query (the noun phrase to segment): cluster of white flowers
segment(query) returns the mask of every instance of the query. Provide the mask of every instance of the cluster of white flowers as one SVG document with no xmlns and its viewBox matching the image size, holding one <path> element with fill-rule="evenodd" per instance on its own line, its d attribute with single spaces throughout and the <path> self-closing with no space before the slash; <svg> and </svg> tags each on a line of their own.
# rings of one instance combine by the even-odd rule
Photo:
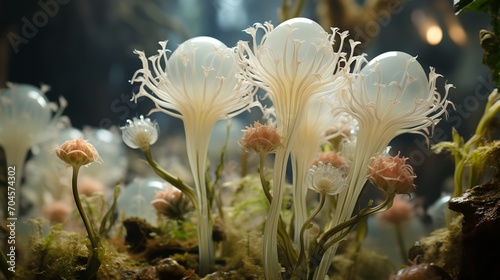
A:
<svg viewBox="0 0 500 280">
<path fill-rule="evenodd" d="M 333 29 L 330 35 L 316 22 L 303 18 L 294 18 L 274 27 L 271 23 L 257 24 L 245 31 L 252 36 L 252 42 L 240 41 L 235 48 L 229 48 L 215 38 L 197 37 L 184 42 L 167 58 L 166 42 L 161 42 L 159 54 L 146 58 L 144 53 L 136 51 L 143 65 L 130 81 L 140 83 L 140 90 L 133 98 L 137 101 L 142 95 L 156 103 L 156 110 L 181 119 L 185 127 L 187 153 L 194 179 L 198 203 L 200 274 L 206 274 L 213 261 L 210 215 L 205 178 L 208 139 L 214 125 L 218 120 L 233 117 L 252 107 L 262 107 L 255 96 L 256 88 L 264 89 L 272 104 L 278 133 L 281 137 L 281 144 L 275 147 L 274 176 L 272 183 L 272 199 L 264 231 L 263 263 L 266 279 L 281 279 L 282 268 L 278 260 L 277 237 L 288 159 L 292 155 L 294 182 L 294 196 L 296 233 L 305 220 L 307 187 L 323 195 L 337 195 L 337 207 L 333 215 L 331 228 L 351 218 L 358 197 L 367 179 L 369 163 L 375 154 L 383 152 L 394 137 L 404 133 L 417 133 L 427 137 L 450 105 L 447 96 L 450 85 L 445 86 L 444 97 L 436 91 L 436 79 L 440 76 L 431 68 L 428 76 L 414 57 L 402 52 L 387 52 L 366 63 L 365 55 L 355 56 L 354 51 L 358 43 L 351 40 L 346 44 L 348 33 Z M 135 119 L 123 128 L 124 141 L 129 147 L 145 150 L 157 140 L 157 126 L 148 119 Z M 334 148 L 349 164 L 348 168 L 334 168 L 331 163 L 321 163 L 309 169 L 319 148 L 333 138 L 341 139 Z M 325 254 L 317 271 L 313 271 L 314 279 L 324 279 L 336 249 L 335 245 Z M 343 52 L 346 46 L 351 52 Z M 299 237 L 293 241 L 298 245 Z"/>
</svg>

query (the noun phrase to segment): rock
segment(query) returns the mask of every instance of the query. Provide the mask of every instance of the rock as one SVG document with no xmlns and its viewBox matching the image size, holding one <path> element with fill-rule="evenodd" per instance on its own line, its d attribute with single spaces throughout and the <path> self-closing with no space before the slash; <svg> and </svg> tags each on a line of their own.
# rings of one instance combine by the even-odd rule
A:
<svg viewBox="0 0 500 280">
<path fill-rule="evenodd" d="M 460 270 L 458 275 L 457 280 L 470 279 L 500 279 L 500 239 L 498 235 L 500 232 L 500 176 L 497 176 L 486 183 L 475 187 L 467 191 L 460 197 L 451 199 L 449 203 L 449 208 L 454 211 L 462 213 L 464 217 L 462 225 L 462 249 Z"/>
<path fill-rule="evenodd" d="M 245 278 L 237 273 L 236 271 L 232 271 L 224 272 L 222 271 L 218 271 L 207 275 L 202 279 L 205 280 L 244 280 Z"/>
<path fill-rule="evenodd" d="M 121 271 L 120 279 L 127 280 L 159 280 L 155 267 L 142 267 L 144 268 L 130 269 L 125 269 Z"/>
<path fill-rule="evenodd" d="M 422 263 L 422 264 L 415 265 L 399 270 L 396 276 L 390 279 L 393 280 L 420 280 L 424 279 L 441 280 L 453 280 L 453 278 L 444 270 L 440 267 L 433 264 Z"/>
<path fill-rule="evenodd" d="M 192 270 L 187 270 L 184 266 L 180 265 L 177 261 L 171 258 L 166 258 L 159 261 L 155 267 L 157 272 L 160 279 L 179 280 L 192 280 L 199 279 L 198 275 Z"/>
<path fill-rule="evenodd" d="M 154 238 L 150 234 L 154 233 L 158 230 L 149 224 L 144 220 L 137 218 L 129 218 L 122 222 L 125 228 L 127 233 L 125 237 L 125 242 L 128 247 L 128 252 L 136 254 L 141 253 L 145 251 L 147 247 L 147 240 Z"/>
<path fill-rule="evenodd" d="M 201 278 L 192 270 L 187 269 L 172 258 L 165 258 L 160 260 L 154 265 L 150 266 L 146 266 L 133 269 L 124 269 L 121 273 L 121 279 L 134 280 L 197 280 Z"/>
</svg>

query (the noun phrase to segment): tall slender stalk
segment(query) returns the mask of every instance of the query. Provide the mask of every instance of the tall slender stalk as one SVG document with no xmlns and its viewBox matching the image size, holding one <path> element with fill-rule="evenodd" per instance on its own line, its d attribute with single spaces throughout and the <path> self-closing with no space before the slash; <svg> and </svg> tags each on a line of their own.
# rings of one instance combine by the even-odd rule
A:
<svg viewBox="0 0 500 280">
<path fill-rule="evenodd" d="M 285 267 L 292 268 L 296 262 L 297 258 L 296 252 L 286 230 L 286 225 L 280 216 L 278 221 L 277 236 L 277 246 L 281 247 L 286 259 Z M 259 156 L 260 161 L 259 168 L 259 173 L 262 187 L 266 197 L 270 204 L 272 201 L 272 196 L 270 192 L 270 183 L 265 177 L 264 171 L 265 167 L 265 153 L 260 153 Z"/>
<path fill-rule="evenodd" d="M 156 174 L 183 192 L 192 202 L 194 207 L 196 208 L 198 207 L 197 202 L 196 195 L 193 190 L 177 177 L 174 176 L 167 171 L 162 168 L 154 159 L 151 153 L 151 149 L 143 150 L 149 165 L 152 167 Z"/>
<path fill-rule="evenodd" d="M 280 280 L 282 271 L 281 265 L 279 263 L 277 248 L 277 243 L 278 227 L 282 202 L 284 191 L 283 185 L 285 181 L 286 170 L 289 151 L 285 149 L 277 149 L 274 167 L 273 195 L 267 219 L 265 224 L 263 244 L 265 253 L 263 254 L 264 272 L 267 280 Z"/>
<path fill-rule="evenodd" d="M 326 274 L 320 268 L 316 273 L 316 270 L 320 263 L 324 266 L 324 261 L 322 261 L 323 255 L 331 248 L 339 243 L 342 239 L 346 237 L 352 228 L 360 221 L 364 218 L 369 215 L 387 210 L 392 206 L 395 194 L 391 193 L 387 193 L 386 199 L 380 204 L 372 208 L 368 207 L 363 209 L 353 217 L 329 230 L 323 234 L 319 240 L 317 245 L 311 254 L 309 262 L 309 268 L 310 272 L 309 279 L 323 279 Z"/>
<path fill-rule="evenodd" d="M 303 224 L 304 224 L 307 218 L 307 207 L 306 202 L 307 188 L 304 188 L 304 178 L 310 165 L 308 161 L 298 160 L 298 158 L 292 154 L 292 164 L 293 176 L 294 190 L 293 194 L 294 210 L 294 223 L 293 227 L 294 237 L 294 242 L 298 247 L 300 243 L 300 238 L 305 238 L 305 243 L 308 243 L 309 238 L 307 237 L 299 236 L 299 233 Z"/>
<path fill-rule="evenodd" d="M 265 178 L 264 167 L 265 169 L 265 158 L 266 154 L 262 153 L 260 154 L 259 155 L 259 174 L 263 191 L 265 195 L 269 202 L 270 204 L 272 200 L 272 197 L 270 191 L 270 185 L 269 181 Z"/>
<path fill-rule="evenodd" d="M 294 269 L 294 273 L 298 272 L 299 275 L 302 280 L 305 277 L 304 272 L 308 271 L 306 269 L 306 265 L 302 263 L 304 259 L 305 255 L 306 248 L 305 247 L 304 234 L 306 229 L 314 218 L 316 217 L 323 207 L 325 203 L 326 198 L 326 194 L 320 194 L 320 201 L 316 209 L 315 210 L 304 223 L 301 228 L 299 236 L 300 238 L 300 251 L 298 259 L 296 265 Z M 302 270 L 298 271 L 299 267 Z"/>
<path fill-rule="evenodd" d="M 84 279 L 95 279 L 99 268 L 101 264 L 99 257 L 99 251 L 102 250 L 102 246 L 100 242 L 99 236 L 92 226 L 88 217 L 85 212 L 80 200 L 77 184 L 78 175 L 80 167 L 79 165 L 73 165 L 72 184 L 72 189 L 75 202 L 78 210 L 85 226 L 91 245 L 90 255 L 87 263 L 87 267 L 84 275 Z"/>
<path fill-rule="evenodd" d="M 212 229 L 211 214 L 212 208 L 211 201 L 212 193 L 210 192 L 206 183 L 206 165 L 209 140 L 202 137 L 209 137 L 211 133 L 213 126 L 187 125 L 188 121 L 184 119 L 185 123 L 185 132 L 187 148 L 188 158 L 195 184 L 196 198 L 198 207 L 196 208 L 198 225 L 197 228 L 198 243 L 199 263 L 199 272 L 200 276 L 204 276 L 210 272 L 210 268 L 214 263 L 214 246 L 212 238 Z"/>
</svg>

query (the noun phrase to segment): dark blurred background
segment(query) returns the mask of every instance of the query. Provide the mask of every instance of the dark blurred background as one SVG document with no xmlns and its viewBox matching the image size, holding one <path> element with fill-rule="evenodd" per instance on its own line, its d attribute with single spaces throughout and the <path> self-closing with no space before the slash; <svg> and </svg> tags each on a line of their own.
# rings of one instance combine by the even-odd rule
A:
<svg viewBox="0 0 500 280">
<path fill-rule="evenodd" d="M 36 85 L 49 84 L 52 90 L 46 94 L 51 101 L 57 101 L 59 96 L 64 96 L 69 104 L 65 112 L 76 128 L 85 126 L 106 127 L 124 124 L 126 119 L 148 113 L 152 103 L 146 100 L 136 104 L 129 101 L 135 89 L 128 81 L 140 66 L 139 60 L 133 53 L 134 49 L 144 50 L 148 56 L 156 53 L 159 41 L 169 39 L 168 47 L 172 50 L 181 42 L 194 36 L 207 35 L 217 38 L 229 46 L 234 46 L 239 39 L 248 40 L 249 36 L 241 31 L 256 22 L 271 21 L 275 24 L 279 23 L 278 11 L 283 2 L 263 0 L 55 0 L 26 1 L 0 0 L 0 87 L 4 87 L 6 82 L 25 83 Z M 334 26 L 350 30 L 351 37 L 362 42 L 362 50 L 371 58 L 385 51 L 396 50 L 404 51 L 416 56 L 425 69 L 432 66 L 444 76 L 439 85 L 440 91 L 445 81 L 455 84 L 450 97 L 457 107 L 457 111 L 451 112 L 449 120 L 438 125 L 433 143 L 449 139 L 452 125 L 468 139 L 482 113 L 488 93 L 493 89 L 490 72 L 481 62 L 482 53 L 478 37 L 479 29 L 489 29 L 489 17 L 485 14 L 465 12 L 458 17 L 454 15 L 451 0 L 424 0 L 420 1 L 374 0 L 361 1 L 347 0 L 308 0 L 300 15 L 319 21 L 324 27 Z M 426 205 L 438 196 L 446 179 L 453 171 L 452 160 L 445 155 L 432 155 L 422 137 L 404 135 L 394 141 L 393 148 L 408 156 L 418 175 L 418 194 L 426 194 Z M 163 132 L 175 130 L 179 122 L 161 114 L 156 114 Z"/>
</svg>

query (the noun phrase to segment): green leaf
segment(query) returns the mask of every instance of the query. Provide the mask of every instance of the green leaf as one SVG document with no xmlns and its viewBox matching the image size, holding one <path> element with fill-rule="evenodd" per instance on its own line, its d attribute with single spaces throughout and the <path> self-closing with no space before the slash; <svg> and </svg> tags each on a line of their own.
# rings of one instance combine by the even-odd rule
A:
<svg viewBox="0 0 500 280">
<path fill-rule="evenodd" d="M 489 1 L 491 0 L 454 0 L 454 9 L 457 15 L 458 14 L 467 11 L 481 12 L 488 13 L 489 9 Z M 492 0 L 495 1 L 499 1 L 497 0 Z"/>
<path fill-rule="evenodd" d="M 463 152 L 459 146 L 458 147 L 457 143 L 447 141 L 443 141 L 434 145 L 431 147 L 433 151 L 437 154 L 439 154 L 443 152 L 443 151 L 447 151 L 451 152 L 454 156 L 463 156 Z"/>
<path fill-rule="evenodd" d="M 100 225 L 99 234 L 101 236 L 106 236 L 114 224 L 115 220 L 115 218 L 114 214 L 117 202 L 117 200 L 119 196 L 121 188 L 119 184 L 115 186 L 114 191 L 113 200 L 112 204 L 107 212 L 103 218 Z"/>
<path fill-rule="evenodd" d="M 367 235 L 368 231 L 368 217 L 363 217 L 358 224 L 356 238 L 357 242 L 362 243 L 365 239 Z"/>
</svg>

